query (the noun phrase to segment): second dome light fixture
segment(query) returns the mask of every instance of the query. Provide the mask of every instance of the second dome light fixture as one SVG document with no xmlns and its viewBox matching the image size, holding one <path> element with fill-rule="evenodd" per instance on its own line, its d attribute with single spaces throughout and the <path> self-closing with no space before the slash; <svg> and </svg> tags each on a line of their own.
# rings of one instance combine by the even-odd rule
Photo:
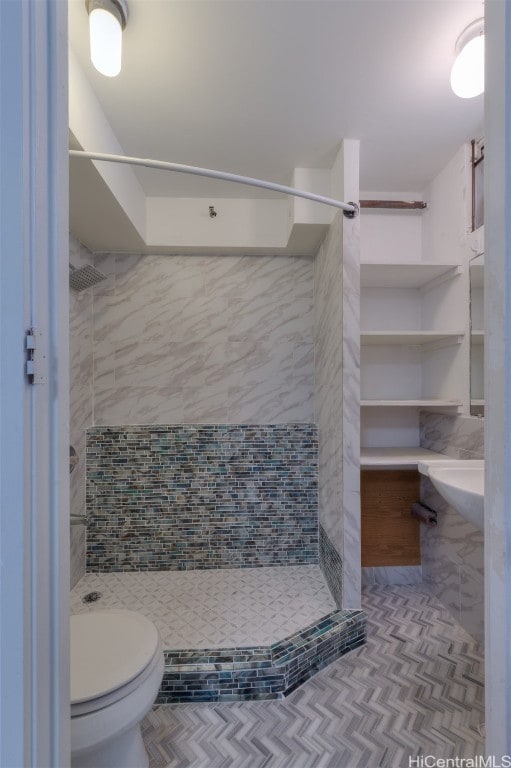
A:
<svg viewBox="0 0 511 768">
<path fill-rule="evenodd" d="M 122 32 L 126 25 L 128 14 L 128 9 L 125 0 L 85 0 L 87 11 L 89 15 L 90 49 L 91 60 L 96 69 L 102 74 L 109 77 L 115 77 L 120 73 L 122 60 Z"/>
<path fill-rule="evenodd" d="M 466 27 L 457 40 L 455 49 L 457 57 L 452 68 L 450 80 L 452 89 L 456 95 L 462 98 L 471 98 L 481 94 L 484 90 L 484 18 L 479 18 Z"/>
</svg>

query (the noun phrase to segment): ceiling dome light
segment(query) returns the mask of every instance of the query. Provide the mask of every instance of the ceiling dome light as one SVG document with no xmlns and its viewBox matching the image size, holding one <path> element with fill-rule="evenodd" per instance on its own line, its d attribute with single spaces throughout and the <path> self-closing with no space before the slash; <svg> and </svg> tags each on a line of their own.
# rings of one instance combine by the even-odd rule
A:
<svg viewBox="0 0 511 768">
<path fill-rule="evenodd" d="M 128 15 L 127 6 L 124 0 L 86 0 L 86 5 L 89 16 L 90 46 L 90 52 L 91 60 L 96 69 L 102 74 L 109 77 L 116 77 L 121 72 L 122 48 L 122 31 L 125 27 Z"/>
<path fill-rule="evenodd" d="M 468 26 L 462 33 L 456 43 L 456 49 L 457 57 L 452 68 L 450 79 L 451 87 L 455 94 L 462 98 L 471 98 L 481 94 L 484 90 L 484 19 L 480 18 Z"/>
</svg>

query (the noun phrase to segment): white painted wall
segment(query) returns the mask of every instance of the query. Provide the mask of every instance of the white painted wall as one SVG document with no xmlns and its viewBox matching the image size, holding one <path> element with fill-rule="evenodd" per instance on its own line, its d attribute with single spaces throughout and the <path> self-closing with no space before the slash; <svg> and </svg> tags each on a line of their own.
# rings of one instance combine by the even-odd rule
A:
<svg viewBox="0 0 511 768">
<path fill-rule="evenodd" d="M 463 402 L 463 413 L 470 414 L 470 300 L 469 263 L 472 255 L 471 216 L 471 175 L 470 166 L 471 158 L 470 143 L 465 143 L 423 193 L 429 207 L 423 213 L 422 248 L 423 258 L 434 261 L 453 261 L 462 265 L 462 273 L 453 279 L 448 280 L 424 295 L 424 319 L 434 328 L 447 327 L 465 333 L 459 347 L 428 354 L 424 360 L 424 391 L 432 391 L 438 381 L 439 391 L 447 397 L 461 398 Z"/>
<path fill-rule="evenodd" d="M 266 248 L 284 248 L 287 244 L 289 235 L 288 226 L 288 200 L 223 198 L 214 200 L 210 198 L 174 198 L 150 197 L 146 199 L 147 221 L 147 231 L 146 242 L 148 246 L 164 246 L 212 249 L 231 248 L 261 249 Z M 209 207 L 212 203 L 218 215 L 212 219 L 209 214 Z"/>
<path fill-rule="evenodd" d="M 470 143 L 465 143 L 457 152 L 444 168 L 424 191 L 424 198 L 429 205 L 423 213 L 423 240 L 422 245 L 423 259 L 435 261 L 465 259 L 467 244 L 466 239 L 471 230 L 471 206 Z"/>
<path fill-rule="evenodd" d="M 124 154 L 124 151 L 105 116 L 97 98 L 72 49 L 69 47 L 69 129 L 83 150 L 116 154 Z M 133 170 L 130 166 L 94 161 L 96 169 L 111 192 L 140 236 L 145 239 L 146 218 L 145 205 L 145 196 Z M 88 160 L 78 160 L 74 162 L 88 163 Z"/>
<path fill-rule="evenodd" d="M 413 212 L 397 213 L 393 211 L 362 209 L 361 214 L 361 262 L 378 263 L 402 263 L 415 262 L 422 259 L 422 212 Z M 378 195 L 378 199 L 394 199 L 392 195 L 381 191 Z M 412 199 L 412 193 L 405 193 L 402 199 Z M 371 199 L 368 193 L 361 192 L 361 197 Z"/>
<path fill-rule="evenodd" d="M 294 223 L 301 224 L 321 224 L 330 225 L 335 217 L 336 209 L 328 206 L 297 197 L 290 197 L 289 202 L 291 227 Z M 294 168 L 292 187 L 328 197 L 332 197 L 331 188 L 331 170 L 325 169 Z"/>
<path fill-rule="evenodd" d="M 389 416 L 387 410 L 374 408 L 362 408 L 361 413 L 361 445 L 365 447 L 383 448 L 388 447 L 415 447 L 419 445 L 420 432 L 416 408 L 406 408 L 394 409 L 392 416 L 392 424 L 389 429 Z"/>
</svg>

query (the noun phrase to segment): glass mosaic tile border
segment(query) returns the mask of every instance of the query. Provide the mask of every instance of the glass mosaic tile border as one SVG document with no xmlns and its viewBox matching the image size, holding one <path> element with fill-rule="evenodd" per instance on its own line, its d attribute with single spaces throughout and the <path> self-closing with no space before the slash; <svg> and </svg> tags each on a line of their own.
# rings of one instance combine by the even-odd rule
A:
<svg viewBox="0 0 511 768">
<path fill-rule="evenodd" d="M 328 614 L 321 619 L 287 638 L 267 647 L 165 651 L 165 673 L 156 703 L 199 702 L 217 702 L 280 699 L 286 696 L 307 679 L 336 659 L 364 643 L 366 630 L 366 615 L 363 611 L 337 610 Z"/>
<path fill-rule="evenodd" d="M 319 563 L 325 580 L 338 608 L 342 607 L 343 569 L 343 564 L 341 556 L 336 550 L 321 524 L 319 526 Z"/>
</svg>

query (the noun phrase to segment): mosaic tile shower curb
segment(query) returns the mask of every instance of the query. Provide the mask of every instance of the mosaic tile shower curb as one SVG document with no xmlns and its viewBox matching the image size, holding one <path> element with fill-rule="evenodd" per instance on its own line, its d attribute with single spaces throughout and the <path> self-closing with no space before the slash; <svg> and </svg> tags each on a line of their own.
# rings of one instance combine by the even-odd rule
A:
<svg viewBox="0 0 511 768">
<path fill-rule="evenodd" d="M 91 427 L 87 431 L 87 511 L 90 521 L 87 536 L 87 570 L 100 572 L 142 570 L 177 570 L 311 564 L 318 564 L 318 532 L 317 427 L 313 424 L 241 425 L 181 425 Z"/>
<path fill-rule="evenodd" d="M 343 565 L 341 556 L 337 551 L 333 545 L 321 524 L 319 525 L 319 563 L 325 580 L 338 608 L 342 608 L 343 570 Z"/>
<path fill-rule="evenodd" d="M 365 643 L 366 615 L 363 611 L 338 610 L 328 614 L 317 622 L 285 639 L 267 647 L 165 651 L 165 673 L 156 703 L 217 702 L 282 699 L 321 669 L 348 652 Z"/>
</svg>

